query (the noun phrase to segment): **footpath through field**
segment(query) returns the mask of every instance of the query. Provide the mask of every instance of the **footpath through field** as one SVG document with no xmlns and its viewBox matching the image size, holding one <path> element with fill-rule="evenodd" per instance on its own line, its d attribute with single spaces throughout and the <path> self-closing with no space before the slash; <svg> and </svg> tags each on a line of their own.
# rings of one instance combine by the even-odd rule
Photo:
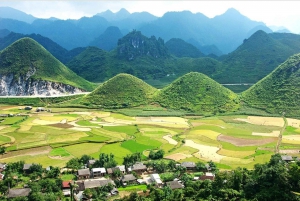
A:
<svg viewBox="0 0 300 201">
<path fill-rule="evenodd" d="M 288 123 L 286 118 L 283 116 L 284 124 L 284 125 L 281 131 L 280 132 L 279 136 L 278 137 L 278 141 L 276 147 L 275 153 L 279 153 L 279 149 L 280 145 L 281 145 L 283 132 L 284 132 Z"/>
</svg>

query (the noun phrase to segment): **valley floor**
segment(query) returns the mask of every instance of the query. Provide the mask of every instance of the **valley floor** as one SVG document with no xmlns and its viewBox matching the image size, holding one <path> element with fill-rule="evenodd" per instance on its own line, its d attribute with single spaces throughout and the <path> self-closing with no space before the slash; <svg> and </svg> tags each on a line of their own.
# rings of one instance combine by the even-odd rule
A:
<svg viewBox="0 0 300 201">
<path fill-rule="evenodd" d="M 78 108 L 51 108 L 51 112 L 35 112 L 36 107 L 29 111 L 17 106 L 9 106 L 1 105 L 0 144 L 6 147 L 6 153 L 0 156 L 0 162 L 14 162 L 23 160 L 27 163 L 41 163 L 44 167 L 51 166 L 64 167 L 67 161 L 74 157 L 81 157 L 84 153 L 97 159 L 100 153 L 113 153 L 118 163 L 122 164 L 124 155 L 141 152 L 147 157 L 149 150 L 160 149 L 165 150 L 165 158 L 180 162 L 187 161 L 214 161 L 220 169 L 232 169 L 239 167 L 253 168 L 254 164 L 268 162 L 270 158 L 275 152 L 296 156 L 300 156 L 300 120 L 289 118 L 285 122 L 283 117 L 240 116 L 225 116 L 203 117 L 199 116 L 179 117 L 161 117 L 157 116 L 139 117 L 134 117 L 112 112 Z"/>
</svg>

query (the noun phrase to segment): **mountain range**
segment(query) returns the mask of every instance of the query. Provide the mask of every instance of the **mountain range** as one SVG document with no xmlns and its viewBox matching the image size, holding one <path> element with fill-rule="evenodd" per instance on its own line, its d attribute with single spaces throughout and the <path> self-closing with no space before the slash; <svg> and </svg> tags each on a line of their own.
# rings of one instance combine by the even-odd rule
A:
<svg viewBox="0 0 300 201">
<path fill-rule="evenodd" d="M 145 36 L 150 37 L 153 35 L 166 41 L 172 38 L 179 38 L 189 42 L 193 42 L 193 45 L 200 49 L 206 49 L 206 54 L 215 53 L 221 53 L 226 54 L 237 48 L 243 41 L 246 38 L 259 29 L 262 29 L 267 32 L 273 32 L 264 23 L 251 20 L 234 9 L 229 9 L 223 14 L 210 19 L 201 13 L 192 13 L 188 11 L 176 12 L 167 12 L 161 17 L 154 16 L 147 12 L 131 13 L 123 9 L 116 13 L 109 11 L 99 13 L 91 17 L 83 17 L 77 20 L 41 19 L 33 18 L 29 15 L 20 11 L 6 7 L 2 7 L 2 12 L 0 12 L 0 29 L 6 29 L 17 33 L 28 34 L 40 34 L 49 38 L 63 47 L 69 50 L 79 47 L 85 47 L 93 43 L 94 40 L 102 35 L 108 27 L 114 26 L 119 28 L 120 32 L 125 35 L 134 29 L 142 32 Z M 10 15 L 6 14 L 13 10 L 14 15 Z M 208 47 L 213 48 L 211 52 Z M 118 44 L 115 40 L 113 44 Z"/>
<path fill-rule="evenodd" d="M 137 77 L 127 74 L 119 73 L 101 84 L 95 89 L 96 85 L 89 82 L 77 75 L 58 60 L 42 46 L 31 38 L 26 37 L 18 40 L 0 52 L 0 95 L 52 95 L 64 93 L 74 93 L 86 91 L 93 91 L 79 100 L 80 104 L 90 107 L 105 108 L 121 108 L 132 107 L 154 103 L 170 109 L 183 110 L 187 112 L 203 114 L 213 114 L 239 111 L 240 108 L 246 105 L 252 108 L 257 108 L 272 114 L 285 114 L 291 116 L 298 116 L 300 109 L 298 105 L 299 95 L 299 84 L 300 54 L 296 54 L 290 57 L 276 68 L 268 75 L 247 90 L 239 95 L 224 87 L 206 75 L 198 72 L 190 72 L 181 76 L 160 90 L 158 90 Z M 148 59 L 161 61 L 165 59 L 179 61 L 188 61 L 188 60 L 212 62 L 217 60 L 208 57 L 198 58 L 178 58 L 165 52 L 157 50 L 163 50 L 164 44 L 159 42 L 161 39 L 143 37 L 140 32 L 134 31 L 133 42 L 128 34 L 125 41 L 135 45 L 120 53 L 117 49 L 111 52 L 115 57 L 127 62 L 140 62 Z M 276 34 L 270 39 L 266 33 L 259 31 L 253 36 L 273 43 L 278 45 L 277 41 L 282 41 L 291 42 L 289 34 Z M 105 58 L 107 52 L 95 47 L 89 47 L 76 57 L 90 49 L 98 55 L 97 51 L 101 50 Z M 127 56 L 136 53 L 133 58 Z M 142 39 L 144 45 L 139 46 Z M 131 48 L 134 48 L 136 52 L 132 52 Z M 270 46 L 272 51 L 275 46 Z M 125 42 L 119 41 L 122 45 Z M 253 46 L 248 43 L 247 46 Z M 247 43 L 249 39 L 243 43 Z M 142 52 L 137 46 L 141 48 Z"/>
</svg>

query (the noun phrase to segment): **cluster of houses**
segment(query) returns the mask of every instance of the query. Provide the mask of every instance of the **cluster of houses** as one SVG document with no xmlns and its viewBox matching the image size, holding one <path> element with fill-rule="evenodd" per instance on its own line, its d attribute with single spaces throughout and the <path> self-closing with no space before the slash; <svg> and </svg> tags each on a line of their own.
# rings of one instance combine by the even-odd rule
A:
<svg viewBox="0 0 300 201">
<path fill-rule="evenodd" d="M 153 173 L 149 174 L 148 168 L 142 162 L 138 162 L 133 165 L 126 170 L 125 165 L 121 165 L 111 168 L 97 167 L 99 168 L 89 168 L 97 161 L 93 160 L 88 161 L 87 168 L 79 169 L 76 174 L 78 180 L 64 181 L 62 183 L 62 191 L 65 196 L 71 196 L 71 185 L 73 185 L 75 194 L 75 199 L 80 201 L 83 197 L 83 190 L 88 189 L 102 187 L 110 184 L 115 187 L 111 190 L 110 195 L 115 195 L 119 193 L 114 182 L 111 178 L 113 178 L 113 174 L 117 172 L 121 172 L 121 176 L 119 180 L 123 186 L 135 184 L 153 184 L 157 187 L 161 187 L 165 185 L 169 186 L 172 189 L 180 189 L 185 187 L 179 179 L 175 179 L 171 181 L 163 183 L 158 173 Z M 24 196 L 28 196 L 30 192 L 30 188 L 21 188 L 17 189 L 9 189 L 8 197 L 11 198 Z M 210 168 L 207 164 L 206 167 L 207 171 L 202 176 L 198 177 L 194 177 L 194 180 L 214 180 L 215 176 L 213 173 L 209 172 Z M 196 171 L 196 164 L 193 162 L 184 162 L 178 165 L 185 167 L 189 171 Z M 284 155 L 280 157 L 287 163 L 295 161 L 292 156 Z M 0 164 L 0 181 L 5 175 L 1 173 L 5 170 L 6 164 Z M 29 169 L 32 164 L 24 164 L 23 169 L 24 173 L 28 173 Z M 143 179 L 138 179 L 135 175 L 142 176 Z M 132 174 L 134 170 L 136 174 Z"/>
</svg>

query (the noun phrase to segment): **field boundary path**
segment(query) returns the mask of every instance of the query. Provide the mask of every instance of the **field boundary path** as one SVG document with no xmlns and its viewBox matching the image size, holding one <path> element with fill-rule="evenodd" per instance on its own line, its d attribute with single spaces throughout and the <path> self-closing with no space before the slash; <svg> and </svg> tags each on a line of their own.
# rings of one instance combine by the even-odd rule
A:
<svg viewBox="0 0 300 201">
<path fill-rule="evenodd" d="M 281 145 L 283 132 L 284 132 L 286 127 L 288 123 L 286 118 L 284 117 L 283 116 L 284 124 L 284 125 L 281 131 L 280 130 L 280 134 L 279 134 L 277 143 L 275 153 L 279 153 L 279 149 L 280 145 Z"/>
</svg>

